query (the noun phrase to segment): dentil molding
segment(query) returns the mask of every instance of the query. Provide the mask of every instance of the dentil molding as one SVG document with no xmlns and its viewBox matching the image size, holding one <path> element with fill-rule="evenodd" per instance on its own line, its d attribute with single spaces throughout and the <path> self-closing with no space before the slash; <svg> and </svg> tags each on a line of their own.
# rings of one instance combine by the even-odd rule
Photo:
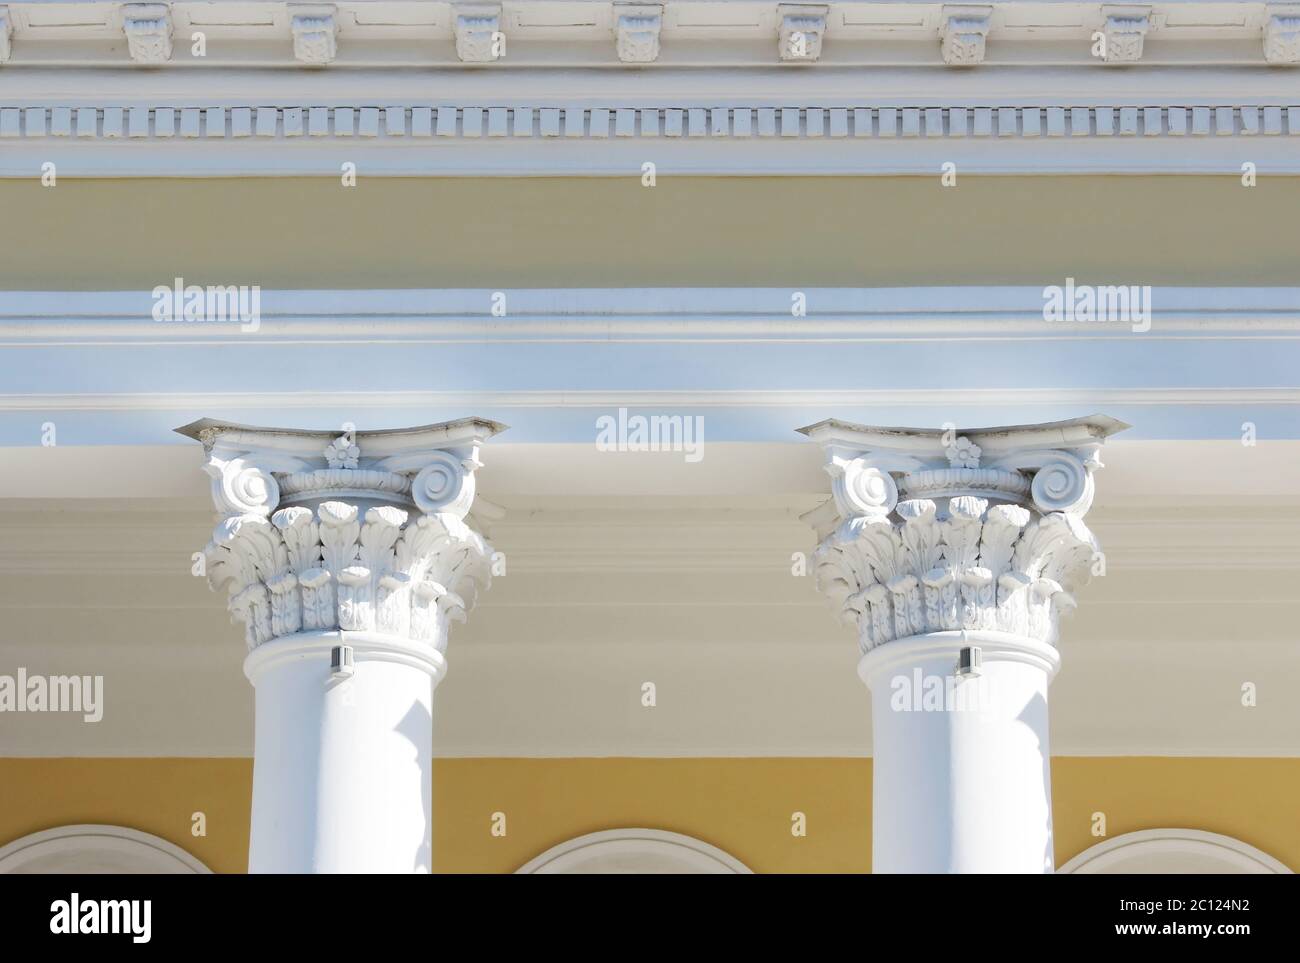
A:
<svg viewBox="0 0 1300 963">
<path fill-rule="evenodd" d="M 1274 69 L 1300 62 L 1300 3 L 935 3 L 563 0 L 298 2 L 56 3 L 0 1 L 0 176 L 89 176 L 336 176 L 347 162 L 362 176 L 639 175 L 647 160 L 675 174 L 931 174 L 950 163 L 964 173 L 1239 173 L 1247 161 L 1262 175 L 1300 172 L 1296 151 L 1269 136 L 1300 133 L 1300 72 Z"/>
<path fill-rule="evenodd" d="M 815 554 L 819 588 L 832 599 L 844 621 L 857 627 L 863 652 L 895 639 L 942 631 L 1002 631 L 1054 644 L 1059 615 L 1074 608 L 1074 589 L 1087 581 L 1100 546 L 1083 521 L 1094 499 L 1093 471 L 1102 466 L 1098 454 L 1105 438 L 1129 426 L 1105 416 L 1096 415 L 1067 422 L 977 430 L 873 428 L 829 420 L 801 430 L 825 450 L 834 499 L 804 517 L 817 528 L 821 542 Z"/>
<path fill-rule="evenodd" d="M 922 106 L 673 106 L 671 101 L 656 107 L 467 106 L 412 103 L 383 106 L 257 105 L 196 106 L 170 105 L 105 106 L 93 104 L 0 108 L 0 139 L 39 139 L 54 147 L 60 140 L 72 145 L 89 141 L 170 143 L 228 141 L 370 142 L 379 144 L 520 138 L 599 141 L 716 138 L 747 140 L 929 139 L 1182 138 L 1300 134 L 1300 106 L 1288 104 L 1128 106 L 1123 105 L 946 107 Z"/>
<path fill-rule="evenodd" d="M 831 176 L 986 174 L 1198 173 L 1241 177 L 1247 161 L 1260 177 L 1300 174 L 1300 157 L 1291 140 L 1300 132 L 1300 106 L 1282 101 L 1215 104 L 1209 98 L 1164 105 L 1113 101 L 1083 105 L 934 106 L 900 99 L 897 106 L 864 104 L 858 97 L 827 107 L 801 96 L 767 99 L 761 104 L 699 105 L 700 95 L 664 96 L 651 106 L 632 106 L 613 95 L 603 96 L 607 106 L 502 103 L 467 95 L 465 105 L 396 100 L 328 105 L 308 96 L 244 98 L 222 105 L 154 96 L 127 105 L 92 98 L 51 104 L 46 94 L 16 97 L 0 98 L 0 177 L 38 180 L 56 169 L 59 177 L 181 177 L 304 176 L 338 178 L 349 162 L 360 176 L 563 176 L 642 177 L 647 161 L 656 164 L 660 176 L 752 175 Z"/>
<path fill-rule="evenodd" d="M 176 430 L 203 443 L 218 522 L 204 554 L 211 586 L 228 592 L 230 612 L 245 625 L 248 648 L 298 633 L 338 630 L 400 636 L 444 650 L 450 621 L 462 620 L 490 579 L 491 547 L 470 524 L 479 449 L 502 425 L 479 418 L 403 430 L 340 433 L 252 428 L 204 419 Z"/>
</svg>

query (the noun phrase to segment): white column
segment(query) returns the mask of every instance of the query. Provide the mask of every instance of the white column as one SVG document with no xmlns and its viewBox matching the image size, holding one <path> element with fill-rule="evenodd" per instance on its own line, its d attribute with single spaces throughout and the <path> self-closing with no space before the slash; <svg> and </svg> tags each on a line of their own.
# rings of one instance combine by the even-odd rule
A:
<svg viewBox="0 0 1300 963">
<path fill-rule="evenodd" d="M 1048 684 L 1058 664 L 1054 648 L 1027 637 L 989 632 L 938 632 L 897 640 L 871 650 L 859 663 L 859 673 L 872 691 L 873 753 L 873 870 L 877 872 L 976 873 L 1053 871 L 1047 699 Z M 976 678 L 956 678 L 954 671 L 962 646 L 978 646 L 982 654 L 982 674 Z M 928 704 L 925 682 L 931 680 Z"/>
<path fill-rule="evenodd" d="M 231 613 L 244 624 L 248 653 L 243 667 L 256 692 L 256 732 L 249 862 L 250 873 L 430 872 L 431 862 L 432 693 L 444 673 L 449 624 L 462 619 L 490 578 L 492 549 L 473 528 L 474 476 L 481 444 L 503 426 L 474 420 L 396 431 L 331 433 L 248 428 L 204 420 L 179 430 L 204 442 L 219 521 L 204 556 L 213 588 L 228 590 Z"/>
<path fill-rule="evenodd" d="M 1092 502 L 1099 449 L 1107 436 L 1127 426 L 1112 419 L 1097 416 L 1056 424 L 966 431 L 880 429 L 829 421 L 803 430 L 826 450 L 835 498 L 807 516 L 823 538 L 816 554 L 818 581 L 846 622 L 857 628 L 862 655 L 857 671 L 872 692 L 873 806 L 873 872 L 1040 873 L 1054 871 L 1047 688 L 1060 665 L 1056 647 L 1058 615 L 1075 607 L 1073 593 L 1101 563 L 1100 548 L 1082 520 Z"/>
</svg>

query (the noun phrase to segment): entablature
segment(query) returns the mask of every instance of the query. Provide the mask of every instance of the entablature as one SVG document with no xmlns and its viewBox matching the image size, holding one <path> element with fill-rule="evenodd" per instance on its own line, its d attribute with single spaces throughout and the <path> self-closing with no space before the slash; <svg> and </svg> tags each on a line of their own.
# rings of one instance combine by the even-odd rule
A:
<svg viewBox="0 0 1300 963">
<path fill-rule="evenodd" d="M 605 0 L 523 0 L 465 3 L 370 0 L 366 2 L 63 3 L 0 1 L 0 177 L 127 177 L 338 176 L 343 168 L 365 176 L 642 176 L 646 162 L 675 175 L 832 175 L 1080 173 L 1227 173 L 1300 174 L 1300 155 L 1280 135 L 1300 134 L 1300 72 L 1277 68 L 1300 62 L 1300 3 L 933 3 L 609 2 Z"/>
</svg>

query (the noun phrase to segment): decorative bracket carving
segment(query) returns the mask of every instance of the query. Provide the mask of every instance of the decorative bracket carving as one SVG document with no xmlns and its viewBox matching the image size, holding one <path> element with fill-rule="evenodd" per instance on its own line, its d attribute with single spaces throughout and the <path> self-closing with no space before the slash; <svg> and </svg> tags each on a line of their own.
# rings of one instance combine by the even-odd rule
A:
<svg viewBox="0 0 1300 963">
<path fill-rule="evenodd" d="M 1151 28 L 1150 6 L 1103 6 L 1102 14 L 1105 19 L 1104 34 L 1105 38 L 1104 61 L 1129 63 L 1139 61 L 1143 53 L 1144 37 Z"/>
<path fill-rule="evenodd" d="M 290 9 L 295 58 L 300 62 L 317 65 L 329 64 L 337 56 L 337 8 L 331 4 L 290 4 Z"/>
<path fill-rule="evenodd" d="M 985 56 L 986 38 L 990 28 L 992 7 L 967 7 L 945 6 L 943 10 L 943 25 L 940 32 L 941 52 L 944 62 L 950 65 L 973 65 L 981 63 Z"/>
<path fill-rule="evenodd" d="M 620 61 L 626 63 L 649 63 L 657 60 L 660 50 L 660 34 L 662 23 L 662 4 L 616 4 L 614 8 L 616 15 L 616 49 Z"/>
<path fill-rule="evenodd" d="M 821 5 L 781 4 L 778 8 L 779 31 L 778 46 L 780 60 L 787 62 L 816 62 L 820 57 L 823 40 L 827 25 L 828 7 Z"/>
<path fill-rule="evenodd" d="M 1294 64 L 1300 62 L 1300 7 L 1267 8 L 1263 44 L 1266 62 L 1274 64 Z"/>
<path fill-rule="evenodd" d="M 149 4 L 126 4 L 123 8 L 123 28 L 127 39 L 130 56 L 135 62 L 145 64 L 161 64 L 170 61 L 172 54 L 172 24 L 169 5 L 153 3 Z"/>
<path fill-rule="evenodd" d="M 9 14 L 9 7 L 0 5 L 0 63 L 6 62 L 10 59 L 11 50 L 12 25 Z"/>
<path fill-rule="evenodd" d="M 844 63 L 898 64 L 909 60 L 920 30 L 939 37 L 943 62 L 954 66 L 984 63 L 991 23 L 998 23 L 1000 48 L 1006 59 L 1040 68 L 1078 68 L 1082 44 L 1096 44 L 1093 53 L 1111 63 L 1134 63 L 1142 59 L 1145 35 L 1157 29 L 1168 59 L 1202 73 L 1259 62 L 1260 48 L 1241 43 L 1251 33 L 1262 41 L 1264 58 L 1274 64 L 1300 63 L 1300 17 L 1295 0 L 1240 0 L 1235 17 L 1209 15 L 1193 29 L 1164 29 L 1191 0 L 1052 1 L 1051 27 L 1005 13 L 1024 5 L 975 0 L 885 2 L 896 13 L 880 18 L 870 11 L 880 5 L 851 0 L 834 5 L 825 0 L 787 0 L 773 5 L 757 0 L 705 4 L 727 9 L 719 19 L 687 13 L 700 4 L 682 0 L 674 7 L 661 0 L 611 0 L 598 15 L 569 20 L 575 9 L 594 6 L 572 0 L 530 0 L 504 9 L 501 0 L 397 0 L 338 4 L 337 0 L 270 0 L 173 4 L 168 0 L 94 0 L 78 3 L 49 0 L 0 0 L 9 7 L 10 35 L 22 45 L 22 63 L 66 70 L 93 66 L 120 51 L 124 34 L 134 62 L 157 65 L 172 60 L 173 29 L 185 37 L 202 22 L 198 7 L 224 7 L 221 48 L 208 50 L 203 63 L 209 70 L 257 71 L 287 21 L 293 41 L 273 56 L 316 66 L 335 61 L 342 35 L 354 60 L 379 69 L 404 61 L 385 55 L 388 44 L 436 43 L 443 58 L 449 36 L 461 61 L 473 65 L 504 58 L 503 30 L 530 49 L 528 69 L 608 67 L 608 47 L 575 41 L 601 30 L 613 33 L 619 62 L 632 65 L 656 62 L 664 35 L 689 38 L 674 51 L 674 68 L 705 68 L 722 104 L 731 96 L 726 74 L 758 67 L 771 55 L 753 44 L 753 29 L 778 32 L 778 59 L 788 63 L 817 63 L 828 28 L 835 25 Z M 1172 89 L 1198 99 L 1203 85 L 1181 77 Z M 401 8 L 437 7 L 437 16 L 406 16 Z M 113 11 L 83 19 L 74 8 Z M 273 17 L 257 15 L 254 7 L 284 11 Z M 838 96 L 810 104 L 840 106 Z M 4 60 L 5 32 L 0 26 L 0 61 Z M 187 98 L 174 96 L 164 103 L 179 106 Z"/>
<path fill-rule="evenodd" d="M 457 55 L 462 62 L 483 63 L 492 62 L 504 58 L 504 35 L 501 31 L 501 8 L 499 4 L 475 4 L 471 5 L 455 5 L 453 9 L 455 16 L 454 27 Z"/>
</svg>

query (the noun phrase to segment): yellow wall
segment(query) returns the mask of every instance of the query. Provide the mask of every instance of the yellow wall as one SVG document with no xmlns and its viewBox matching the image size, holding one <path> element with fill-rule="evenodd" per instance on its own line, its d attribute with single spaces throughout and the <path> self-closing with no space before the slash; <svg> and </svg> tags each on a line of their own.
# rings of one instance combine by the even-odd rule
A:
<svg viewBox="0 0 1300 963">
<path fill-rule="evenodd" d="M 656 188 L 641 188 L 638 175 L 619 179 L 366 179 L 346 190 L 335 179 L 60 180 L 56 189 L 44 188 L 36 178 L 0 181 L 0 208 L 7 222 L 24 228 L 0 233 L 0 289 L 150 289 L 177 276 L 196 284 L 258 284 L 266 288 L 670 286 L 859 286 L 1062 283 L 1067 273 L 1084 283 L 1294 285 L 1296 249 L 1300 249 L 1300 219 L 1282 213 L 1300 209 L 1300 178 L 1261 178 L 1256 188 L 1242 189 L 1239 174 L 1217 177 L 963 177 L 956 188 L 941 188 L 938 178 L 659 178 Z"/>
<path fill-rule="evenodd" d="M 604 829 L 635 826 L 675 831 L 711 842 L 760 872 L 863 872 L 870 867 L 870 761 L 839 758 L 615 759 L 457 759 L 436 761 L 434 779 L 434 869 L 443 872 L 507 872 L 565 839 Z M 220 873 L 245 871 L 252 761 L 245 759 L 9 759 L 0 759 L 0 844 L 39 830 L 72 823 L 111 823 L 153 833 L 182 846 Z M 1092 813 L 1105 812 L 1109 835 L 1161 827 L 1195 828 L 1240 838 L 1295 868 L 1300 868 L 1300 759 L 1150 758 L 1058 758 L 1052 762 L 1058 864 L 1100 840 L 1090 835 Z M 790 836 L 790 814 L 797 810 L 807 814 L 807 838 Z M 207 813 L 207 838 L 190 836 L 190 817 L 195 810 Z M 491 814 L 498 810 L 507 814 L 507 837 L 490 835 Z"/>
<path fill-rule="evenodd" d="M 0 758 L 0 845 L 39 830 L 80 823 L 98 823 L 124 826 L 157 835 L 187 850 L 217 872 L 244 872 L 247 868 L 247 845 L 252 776 L 252 759 L 164 758 Z M 208 835 L 204 839 L 190 835 L 191 815 L 197 811 L 206 813 Z"/>
</svg>

